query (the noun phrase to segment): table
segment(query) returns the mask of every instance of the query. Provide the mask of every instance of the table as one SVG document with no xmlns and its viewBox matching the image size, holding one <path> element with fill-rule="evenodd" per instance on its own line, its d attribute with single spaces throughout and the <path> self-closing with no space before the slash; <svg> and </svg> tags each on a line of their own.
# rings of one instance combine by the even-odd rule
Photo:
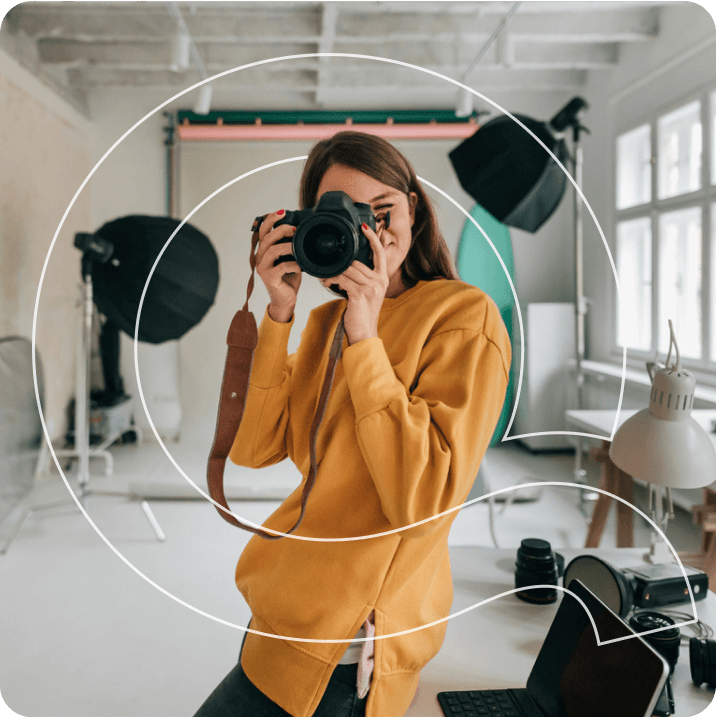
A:
<svg viewBox="0 0 717 717">
<path fill-rule="evenodd" d="M 439 691 L 459 690 L 523 688 L 561 600 L 551 605 L 535 605 L 523 602 L 513 595 L 507 595 L 448 621 L 446 638 L 438 655 L 422 670 L 417 691 L 405 717 L 443 717 L 436 696 Z M 494 596 L 514 588 L 514 569 L 516 550 L 478 547 L 455 547 L 450 549 L 454 591 L 452 614 Z M 692 717 L 703 711 L 714 698 L 714 691 L 697 687 L 691 682 L 688 645 L 682 647 L 673 678 L 676 709 L 674 717 Z M 598 556 L 618 567 L 634 566 L 642 562 L 643 549 L 564 549 L 554 546 L 565 558 L 566 564 L 576 556 L 590 554 Z M 710 591 L 706 599 L 696 603 L 698 617 L 714 628 L 716 603 L 714 593 Z M 692 607 L 688 604 L 676 608 L 689 613 Z M 688 626 L 681 629 L 687 634 L 691 634 Z"/>
<path fill-rule="evenodd" d="M 630 507 L 601 493 L 595 505 L 585 544 L 585 548 L 598 546 L 611 505 L 617 502 L 617 543 L 618 547 L 631 547 L 633 543 L 633 511 Z M 632 495 L 633 479 L 613 464 L 609 457 L 610 440 L 604 439 L 600 449 L 593 454 L 602 465 L 602 479 L 599 487 L 632 503 Z M 567 410 L 565 422 L 578 429 L 589 433 L 610 436 L 615 418 L 615 410 Z M 716 410 L 708 409 L 692 410 L 691 416 L 709 433 L 714 445 L 715 441 L 715 433 L 710 430 L 710 422 L 715 420 Z M 636 413 L 639 409 L 621 410 L 619 415 L 618 426 Z"/>
</svg>

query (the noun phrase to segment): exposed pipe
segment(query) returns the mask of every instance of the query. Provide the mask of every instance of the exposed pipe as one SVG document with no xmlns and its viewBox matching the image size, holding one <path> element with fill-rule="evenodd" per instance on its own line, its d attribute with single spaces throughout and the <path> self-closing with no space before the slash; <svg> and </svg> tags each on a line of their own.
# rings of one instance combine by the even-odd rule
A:
<svg viewBox="0 0 717 717">
<path fill-rule="evenodd" d="M 181 32 L 187 36 L 189 40 L 190 54 L 197 70 L 203 79 L 207 79 L 208 75 L 200 56 L 179 8 L 177 2 L 167 2 L 166 5 L 170 15 L 176 22 Z"/>
<path fill-rule="evenodd" d="M 498 36 L 502 31 L 507 23 L 520 6 L 521 2 L 515 2 L 506 15 L 473 59 L 461 77 L 463 83 L 474 68 L 482 58 Z"/>
<path fill-rule="evenodd" d="M 521 2 L 515 2 L 508 12 L 469 64 L 465 71 L 461 76 L 460 81 L 465 84 L 469 75 L 502 31 L 507 23 L 518 8 Z M 473 112 L 473 105 L 474 95 L 464 88 L 459 88 L 456 110 L 456 116 L 461 117 L 465 117 L 470 116 Z"/>
</svg>

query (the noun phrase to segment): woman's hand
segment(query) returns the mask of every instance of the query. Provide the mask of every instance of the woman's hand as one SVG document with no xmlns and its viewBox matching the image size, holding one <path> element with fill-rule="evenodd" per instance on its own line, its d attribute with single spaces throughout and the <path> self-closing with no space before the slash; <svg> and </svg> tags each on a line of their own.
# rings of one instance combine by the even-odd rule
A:
<svg viewBox="0 0 717 717">
<path fill-rule="evenodd" d="M 384 249 L 375 232 L 367 225 L 363 223 L 362 228 L 373 252 L 374 270 L 356 260 L 339 276 L 321 280 L 325 287 L 335 284 L 348 293 L 348 303 L 344 318 L 344 326 L 349 346 L 364 339 L 377 336 L 378 317 L 389 283 Z"/>
<path fill-rule="evenodd" d="M 292 254 L 292 242 L 278 243 L 281 239 L 292 238 L 297 228 L 287 224 L 274 228 L 274 224 L 285 214 L 284 209 L 268 215 L 261 225 L 259 233 L 259 241 L 256 257 L 256 270 L 266 287 L 270 297 L 269 314 L 273 320 L 282 323 L 288 322 L 293 314 L 301 281 L 301 269 L 295 260 L 287 261 L 274 266 L 274 263 L 279 257 Z"/>
</svg>

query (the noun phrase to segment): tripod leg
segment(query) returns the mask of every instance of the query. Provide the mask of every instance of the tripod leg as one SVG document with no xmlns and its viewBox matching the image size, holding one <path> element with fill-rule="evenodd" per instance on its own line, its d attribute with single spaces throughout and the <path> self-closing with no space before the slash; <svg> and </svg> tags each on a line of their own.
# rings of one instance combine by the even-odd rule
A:
<svg viewBox="0 0 717 717">
<path fill-rule="evenodd" d="M 166 537 L 162 530 L 147 501 L 142 499 L 141 506 L 145 514 L 157 537 L 160 542 L 164 542 L 166 539 Z"/>
<path fill-rule="evenodd" d="M 69 505 L 76 505 L 72 499 L 65 499 L 63 500 L 41 505 L 30 507 L 25 510 L 18 519 L 0 551 L 0 555 L 4 555 L 18 534 L 25 521 L 34 513 L 42 510 Z"/>
</svg>

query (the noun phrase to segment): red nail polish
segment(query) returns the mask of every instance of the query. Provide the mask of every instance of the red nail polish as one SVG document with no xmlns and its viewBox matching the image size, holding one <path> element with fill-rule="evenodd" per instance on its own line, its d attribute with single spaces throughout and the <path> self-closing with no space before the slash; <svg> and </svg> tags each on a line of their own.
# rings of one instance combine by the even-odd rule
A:
<svg viewBox="0 0 717 717">
<path fill-rule="evenodd" d="M 282 209 L 277 212 L 278 217 L 279 216 L 283 216 L 286 210 Z"/>
<path fill-rule="evenodd" d="M 366 223 L 362 223 L 362 227 L 364 230 L 368 229 L 368 225 Z"/>
</svg>

